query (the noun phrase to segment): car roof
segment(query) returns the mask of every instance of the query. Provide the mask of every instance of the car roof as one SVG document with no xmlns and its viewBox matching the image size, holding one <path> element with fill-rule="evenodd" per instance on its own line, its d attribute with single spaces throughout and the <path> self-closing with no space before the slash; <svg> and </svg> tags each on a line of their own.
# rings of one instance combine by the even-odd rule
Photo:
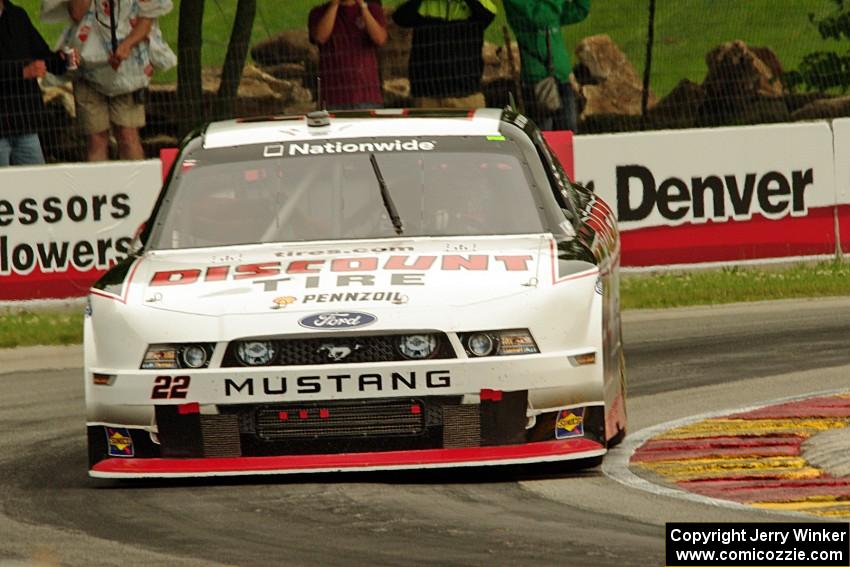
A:
<svg viewBox="0 0 850 567">
<path fill-rule="evenodd" d="M 308 126 L 307 115 L 228 120 L 209 124 L 203 133 L 203 147 L 209 149 L 255 144 L 307 140 L 388 137 L 449 136 L 477 136 L 498 135 L 503 110 L 486 108 L 474 110 L 428 110 L 386 109 L 367 111 L 352 111 L 330 112 L 327 126 Z"/>
</svg>

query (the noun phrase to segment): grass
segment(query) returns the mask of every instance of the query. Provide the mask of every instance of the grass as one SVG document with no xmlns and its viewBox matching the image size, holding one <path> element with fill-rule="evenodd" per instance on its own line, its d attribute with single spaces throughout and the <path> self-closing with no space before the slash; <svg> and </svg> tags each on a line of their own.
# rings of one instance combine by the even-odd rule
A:
<svg viewBox="0 0 850 567">
<path fill-rule="evenodd" d="M 783 299 L 849 296 L 847 282 L 850 278 L 850 262 L 831 261 L 814 264 L 807 263 L 767 268 L 748 268 L 738 267 L 688 272 L 644 274 L 626 273 L 621 280 L 621 301 L 623 309 L 666 308 Z M 35 345 L 79 344 L 82 340 L 83 307 L 63 307 L 59 309 L 18 310 L 10 308 L 0 314 L 0 348 Z"/>
<path fill-rule="evenodd" d="M 651 87 L 660 97 L 667 93 L 683 78 L 701 83 L 706 73 L 705 56 L 708 51 L 723 42 L 739 39 L 753 45 L 770 47 L 775 51 L 786 70 L 796 68 L 804 54 L 817 50 L 838 50 L 843 44 L 833 40 L 822 40 L 808 20 L 809 12 L 822 17 L 834 8 L 833 0 L 679 0 L 657 3 Z M 625 53 L 639 73 L 643 72 L 649 0 L 594 0 L 587 21 L 566 28 L 566 42 L 570 50 L 581 37 L 597 34 L 609 34 Z M 258 7 L 253 34 L 254 42 L 286 29 L 305 27 L 310 8 L 319 4 L 319 0 L 257 0 Z M 220 65 L 225 52 L 237 0 L 214 0 L 205 4 L 203 59 L 205 65 Z M 63 26 L 54 24 L 41 24 L 38 20 L 40 0 L 15 0 L 26 9 L 49 43 L 55 42 Z M 179 0 L 174 0 L 175 9 L 159 22 L 166 38 L 176 50 Z M 500 7 L 500 15 L 487 31 L 488 40 L 502 44 L 502 27 L 505 22 L 500 0 L 496 0 Z M 160 76 L 158 80 L 174 80 L 174 72 Z M 396 6 L 401 0 L 384 0 L 385 5 Z"/>
<path fill-rule="evenodd" d="M 28 310 L 8 309 L 0 314 L 0 348 L 12 348 L 20 346 L 41 345 L 55 345 L 78 344 L 82 342 L 83 308 L 75 309 L 66 307 L 59 309 L 46 309 Z"/>
<path fill-rule="evenodd" d="M 839 296 L 850 296 L 850 289 L 847 284 L 850 273 L 850 262 L 829 261 L 812 264 L 804 263 L 772 268 L 755 268 L 733 267 L 713 270 L 649 274 L 645 275 L 629 274 L 621 279 L 621 300 L 623 309 L 660 308 L 769 300 Z"/>
</svg>

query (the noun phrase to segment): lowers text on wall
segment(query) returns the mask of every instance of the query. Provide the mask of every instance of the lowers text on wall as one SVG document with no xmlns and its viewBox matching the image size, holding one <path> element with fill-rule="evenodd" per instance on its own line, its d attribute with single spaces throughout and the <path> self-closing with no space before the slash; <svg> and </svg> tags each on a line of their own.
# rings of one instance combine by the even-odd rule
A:
<svg viewBox="0 0 850 567">
<path fill-rule="evenodd" d="M 101 164 L 78 164 L 5 168 L 0 173 L 0 300 L 78 297 L 86 294 L 91 284 L 108 268 L 127 254 L 132 237 L 137 227 L 147 219 L 160 187 L 159 161 L 150 161 Z"/>
</svg>

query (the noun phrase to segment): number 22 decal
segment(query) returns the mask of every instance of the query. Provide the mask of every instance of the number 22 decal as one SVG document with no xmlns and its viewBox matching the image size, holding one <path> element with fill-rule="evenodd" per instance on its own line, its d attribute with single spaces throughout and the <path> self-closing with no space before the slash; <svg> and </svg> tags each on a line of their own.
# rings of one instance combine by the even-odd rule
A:
<svg viewBox="0 0 850 567">
<path fill-rule="evenodd" d="M 190 376 L 182 376 L 157 376 L 154 381 L 154 384 L 151 395 L 151 399 L 186 399 L 187 393 L 190 383 Z"/>
</svg>

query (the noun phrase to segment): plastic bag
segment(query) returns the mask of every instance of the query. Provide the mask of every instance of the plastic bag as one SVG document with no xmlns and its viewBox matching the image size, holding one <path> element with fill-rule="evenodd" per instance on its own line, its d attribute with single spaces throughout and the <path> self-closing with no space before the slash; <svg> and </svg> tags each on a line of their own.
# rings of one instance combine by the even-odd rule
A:
<svg viewBox="0 0 850 567">
<path fill-rule="evenodd" d="M 70 21 L 70 16 L 68 12 L 68 4 L 69 0 L 42 0 L 41 5 L 40 20 L 44 23 L 66 23 Z"/>
<path fill-rule="evenodd" d="M 534 84 L 533 88 L 536 105 L 541 110 L 550 113 L 554 113 L 561 109 L 562 105 L 562 101 L 559 90 L 559 86 L 556 78 L 552 76 L 548 76 Z"/>
<path fill-rule="evenodd" d="M 157 22 L 155 22 L 149 35 L 149 55 L 151 64 L 156 71 L 165 71 L 177 66 L 177 56 L 163 38 Z"/>
</svg>

